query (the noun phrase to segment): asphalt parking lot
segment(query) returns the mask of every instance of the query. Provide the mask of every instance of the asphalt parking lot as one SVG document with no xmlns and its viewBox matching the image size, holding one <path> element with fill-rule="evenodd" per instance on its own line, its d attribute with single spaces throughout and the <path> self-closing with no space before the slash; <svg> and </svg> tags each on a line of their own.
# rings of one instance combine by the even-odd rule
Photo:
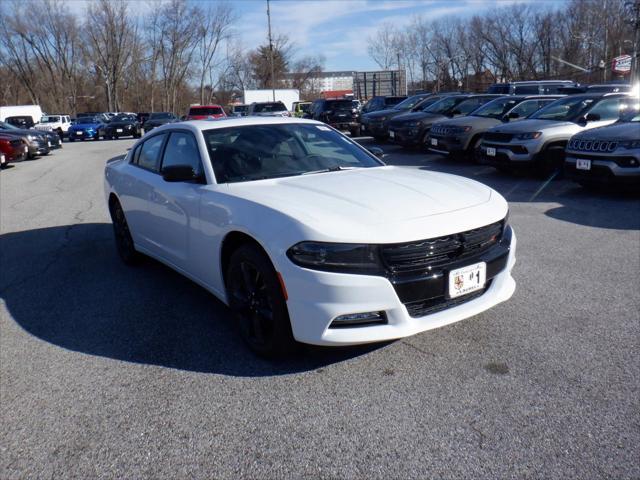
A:
<svg viewBox="0 0 640 480">
<path fill-rule="evenodd" d="M 517 290 L 511 301 L 463 322 L 391 343 L 347 349 L 305 349 L 298 358 L 272 363 L 255 357 L 241 343 L 226 308 L 203 289 L 150 259 L 138 268 L 127 268 L 117 259 L 103 194 L 102 175 L 105 162 L 133 144 L 132 140 L 72 143 L 50 156 L 18 164 L 0 172 L 0 334 L 0 478 L 460 478 L 631 479 L 640 477 L 640 198 L 587 192 L 565 180 L 544 181 L 495 173 L 493 169 L 385 146 L 387 163 L 460 174 L 482 181 L 501 192 L 511 204 L 511 222 L 518 236 Z"/>
</svg>

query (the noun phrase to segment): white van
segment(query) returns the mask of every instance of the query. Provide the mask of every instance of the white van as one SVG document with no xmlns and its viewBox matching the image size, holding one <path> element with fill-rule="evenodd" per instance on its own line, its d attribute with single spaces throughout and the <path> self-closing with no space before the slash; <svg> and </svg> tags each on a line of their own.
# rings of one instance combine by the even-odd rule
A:
<svg viewBox="0 0 640 480">
<path fill-rule="evenodd" d="M 20 106 L 0 106 L 0 121 L 5 121 L 8 117 L 29 116 L 32 118 L 34 124 L 38 124 L 42 118 L 43 114 L 41 107 L 38 105 L 22 105 Z"/>
</svg>

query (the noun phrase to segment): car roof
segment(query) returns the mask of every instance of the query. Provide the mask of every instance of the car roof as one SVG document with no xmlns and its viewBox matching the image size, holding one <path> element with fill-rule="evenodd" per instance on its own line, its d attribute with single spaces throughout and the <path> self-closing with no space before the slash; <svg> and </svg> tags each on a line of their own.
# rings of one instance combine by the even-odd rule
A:
<svg viewBox="0 0 640 480">
<path fill-rule="evenodd" d="M 287 124 L 309 124 L 327 127 L 324 123 L 313 120 L 304 119 L 293 117 L 270 117 L 250 116 L 248 117 L 228 117 L 223 119 L 199 120 L 194 120 L 164 125 L 153 130 L 154 133 L 179 128 L 186 128 L 192 131 L 202 131 L 206 130 L 240 126 L 268 125 Z"/>
</svg>

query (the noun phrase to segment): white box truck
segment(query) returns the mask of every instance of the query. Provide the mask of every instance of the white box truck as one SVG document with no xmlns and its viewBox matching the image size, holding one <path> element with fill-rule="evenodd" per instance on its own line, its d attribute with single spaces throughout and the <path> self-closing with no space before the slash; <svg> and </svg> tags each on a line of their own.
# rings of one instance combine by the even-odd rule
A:
<svg viewBox="0 0 640 480">
<path fill-rule="evenodd" d="M 30 116 L 32 119 L 34 124 L 38 124 L 41 120 L 43 113 L 39 105 L 23 105 L 19 106 L 0 106 L 0 121 L 5 121 L 6 118 L 20 116 Z"/>
<path fill-rule="evenodd" d="M 243 97 L 243 104 L 250 104 L 254 102 L 269 102 L 273 101 L 273 91 L 270 89 L 262 89 L 258 90 L 244 90 Z M 281 101 L 286 106 L 287 110 L 292 111 L 293 107 L 293 102 L 299 101 L 300 94 L 298 89 L 275 89 L 275 101 Z"/>
</svg>

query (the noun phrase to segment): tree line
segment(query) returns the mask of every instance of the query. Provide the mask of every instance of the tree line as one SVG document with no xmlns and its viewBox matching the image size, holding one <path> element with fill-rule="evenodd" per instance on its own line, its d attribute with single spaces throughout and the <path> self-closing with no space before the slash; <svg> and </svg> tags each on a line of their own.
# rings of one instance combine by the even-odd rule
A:
<svg viewBox="0 0 640 480">
<path fill-rule="evenodd" d="M 40 104 L 47 112 L 116 111 L 159 111 L 186 112 L 189 104 L 228 103 L 234 94 L 246 88 L 270 87 L 268 43 L 248 49 L 244 48 L 236 30 L 238 16 L 231 3 L 223 1 L 195 3 L 184 0 L 146 0 L 146 14 L 136 14 L 133 7 L 139 7 L 139 3 L 131 0 L 95 0 L 88 4 L 86 13 L 74 13 L 65 0 L 2 0 L 0 7 L 0 104 Z M 294 46 L 285 35 L 278 35 L 273 42 L 276 61 L 276 77 L 282 79 L 286 72 L 293 71 L 293 88 L 305 88 L 312 73 L 323 70 L 323 57 L 296 57 Z"/>
<path fill-rule="evenodd" d="M 368 41 L 368 54 L 381 69 L 406 68 L 409 83 L 413 88 L 436 89 L 477 89 L 485 82 L 549 79 L 567 79 L 590 83 L 612 80 L 611 65 L 613 58 L 624 53 L 632 54 L 634 37 L 633 22 L 639 22 L 640 0 L 571 0 L 559 9 L 556 4 L 540 2 L 499 7 L 482 15 L 462 18 L 451 17 L 430 21 L 425 16 L 415 16 L 409 25 L 401 28 L 385 22 Z"/>
</svg>

